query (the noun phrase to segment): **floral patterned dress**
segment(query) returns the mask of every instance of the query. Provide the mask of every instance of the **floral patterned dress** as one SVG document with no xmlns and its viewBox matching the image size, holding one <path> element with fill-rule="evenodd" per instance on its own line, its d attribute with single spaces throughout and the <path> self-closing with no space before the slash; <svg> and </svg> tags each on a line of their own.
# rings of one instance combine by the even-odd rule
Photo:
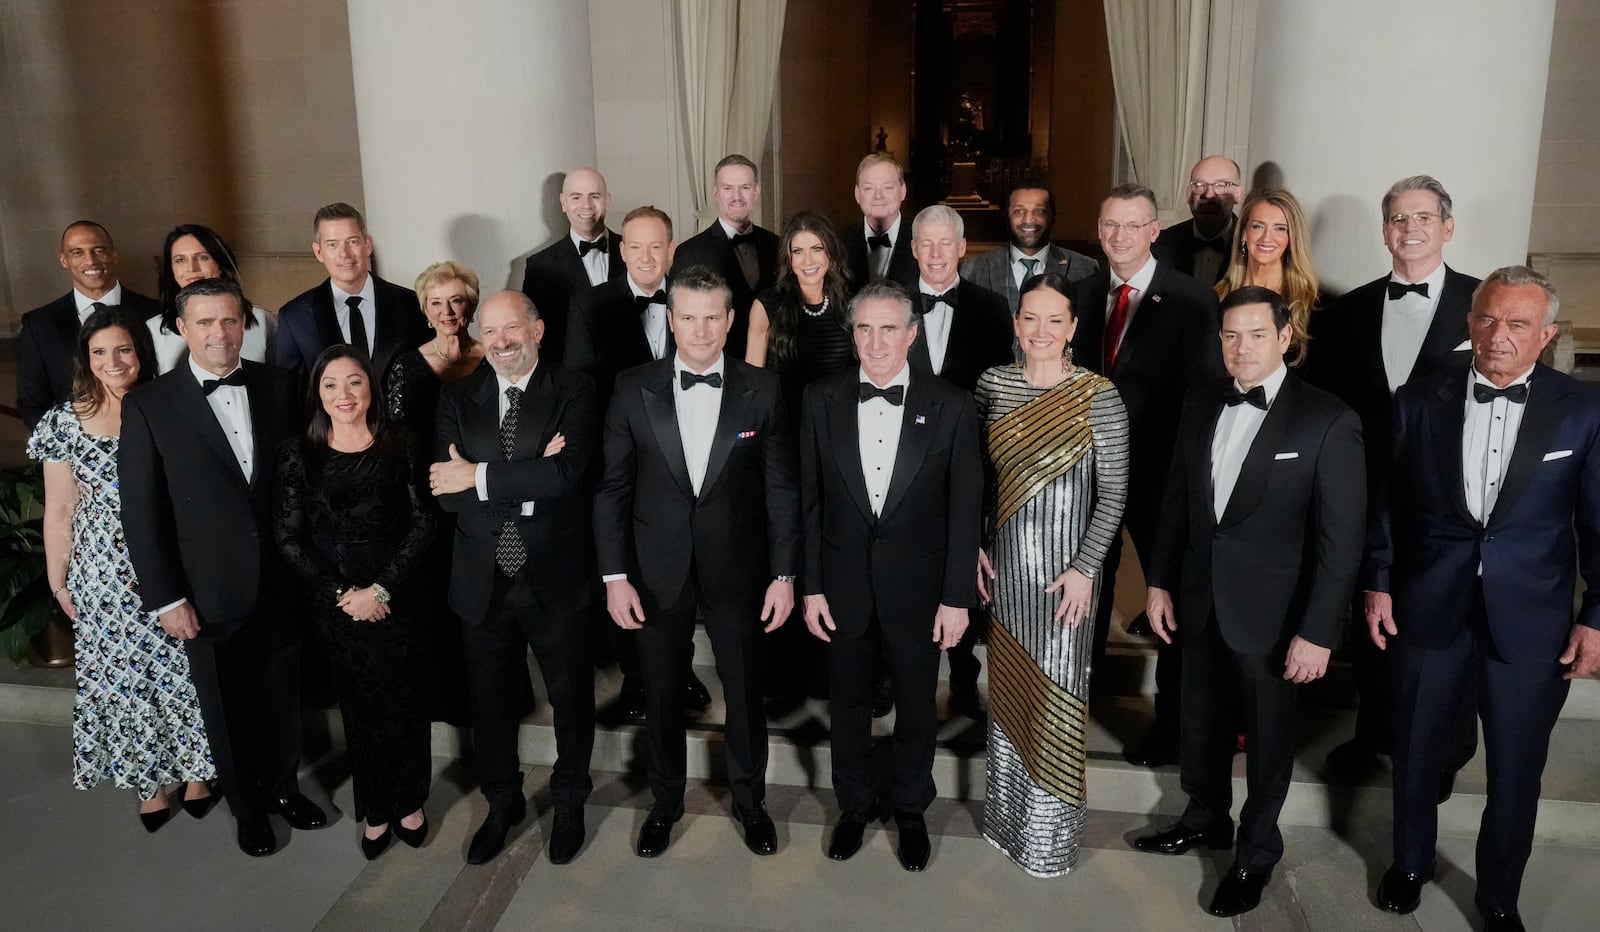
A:
<svg viewBox="0 0 1600 932">
<path fill-rule="evenodd" d="M 76 481 L 80 498 L 72 516 L 72 543 L 66 585 L 79 614 L 74 624 L 77 692 L 73 712 L 74 786 L 87 790 L 108 777 L 117 787 L 136 789 L 143 800 L 154 799 L 163 783 L 206 780 L 216 776 L 183 644 L 165 633 L 154 616 L 140 610 L 141 600 L 123 532 L 117 466 L 118 436 L 88 435 L 68 403 L 49 410 L 28 442 L 27 455 L 35 460 L 67 463 Z"/>
</svg>

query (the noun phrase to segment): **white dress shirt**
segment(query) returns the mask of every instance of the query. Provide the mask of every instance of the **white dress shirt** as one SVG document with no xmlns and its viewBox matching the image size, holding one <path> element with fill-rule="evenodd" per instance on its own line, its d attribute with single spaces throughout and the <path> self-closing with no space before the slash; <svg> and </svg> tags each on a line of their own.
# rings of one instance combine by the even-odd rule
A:
<svg viewBox="0 0 1600 932">
<path fill-rule="evenodd" d="M 90 298 L 78 291 L 75 287 L 72 292 L 76 306 L 80 327 L 92 312 L 96 303 L 108 306 L 117 306 L 122 303 L 123 289 L 119 281 L 99 299 Z"/>
<path fill-rule="evenodd" d="M 695 373 L 679 358 L 674 362 L 673 389 L 677 422 L 693 490 L 697 497 L 701 490 L 708 466 L 709 456 L 719 417 L 723 391 L 701 383 L 694 384 L 688 389 L 684 389 L 681 373 L 706 374 L 716 373 L 722 375 L 725 370 L 724 357 L 720 357 L 702 373 Z"/>
<path fill-rule="evenodd" d="M 1472 387 L 1476 383 L 1496 387 L 1479 374 L 1474 366 L 1470 371 L 1466 402 L 1462 451 L 1466 501 L 1470 513 L 1481 523 L 1486 523 L 1494 508 L 1515 446 L 1526 404 L 1513 403 L 1501 396 L 1485 404 L 1474 400 Z M 1531 368 L 1506 386 L 1527 383 L 1532 373 Z"/>
<path fill-rule="evenodd" d="M 1382 312 L 1380 341 L 1387 382 L 1392 394 L 1407 381 L 1414 366 L 1436 310 L 1445 280 L 1445 266 L 1442 261 L 1433 272 L 1417 283 L 1407 282 L 1396 274 L 1391 274 L 1390 280 L 1404 284 L 1426 284 L 1429 292 L 1427 298 L 1410 291 L 1397 300 L 1388 298 L 1386 285 Z"/>
<path fill-rule="evenodd" d="M 579 257 L 587 273 L 591 286 L 596 286 L 608 280 L 609 274 L 609 231 L 603 227 L 595 242 L 605 242 L 608 250 L 593 249 Z M 575 249 L 579 248 L 580 244 L 587 241 L 569 229 L 569 237 Z"/>
<path fill-rule="evenodd" d="M 1246 402 L 1230 406 L 1225 405 L 1218 418 L 1211 444 L 1211 473 L 1214 501 L 1214 517 L 1220 521 L 1236 485 L 1244 461 L 1268 412 Z M 1286 377 L 1287 369 L 1280 361 L 1279 367 L 1261 383 L 1269 410 Z M 1234 379 L 1233 388 L 1243 392 L 1242 386 Z"/>
<path fill-rule="evenodd" d="M 374 277 L 369 272 L 360 291 L 356 293 L 347 292 L 330 280 L 334 307 L 341 333 L 346 343 L 351 342 L 351 331 L 347 299 L 351 297 L 362 298 L 358 308 L 365 326 L 368 345 L 360 348 L 371 354 L 376 336 L 376 315 Z"/>
<path fill-rule="evenodd" d="M 534 367 L 521 378 L 513 382 L 508 380 L 496 373 L 498 397 L 498 411 L 497 424 L 503 421 L 509 409 L 509 401 L 505 392 L 513 386 L 525 392 L 537 367 L 537 361 Z M 487 502 L 489 498 L 487 487 L 487 462 L 478 462 L 475 469 L 475 488 L 479 502 Z M 521 515 L 525 517 L 530 516 L 534 513 L 534 501 L 523 501 L 520 506 Z"/>
<path fill-rule="evenodd" d="M 1040 248 L 1038 252 L 1031 256 L 1027 256 L 1013 244 L 1007 247 L 1011 271 L 1014 282 L 1019 289 L 1025 280 L 1032 275 L 1044 274 L 1048 270 L 1045 266 L 1048 250 L 1048 245 Z M 1033 264 L 1033 269 L 1030 273 L 1024 260 Z"/>
<path fill-rule="evenodd" d="M 941 373 L 947 349 L 953 314 L 952 308 L 945 302 L 927 302 L 921 323 L 927 343 L 932 372 Z M 919 277 L 919 289 L 921 294 L 931 296 L 954 290 L 960 286 L 959 274 L 945 291 L 941 292 Z"/>
<path fill-rule="evenodd" d="M 218 385 L 206 399 L 226 437 L 242 472 L 247 481 L 251 479 L 255 456 L 255 448 L 248 391 L 242 386 Z M 229 376 L 239 369 L 238 365 L 221 377 L 198 366 L 191 357 L 189 362 L 190 370 L 202 387 L 205 382 Z"/>
<path fill-rule="evenodd" d="M 875 279 L 886 277 L 888 273 L 894 248 L 898 243 L 903 217 L 898 213 L 894 221 L 885 232 L 889 240 L 889 248 L 880 247 L 869 250 L 869 265 L 871 277 Z M 877 235 L 870 223 L 863 218 L 864 237 L 871 237 Z"/>
<path fill-rule="evenodd" d="M 869 502 L 875 515 L 881 515 L 893 473 L 906 405 L 892 405 L 884 398 L 873 398 L 858 404 L 858 445 Z M 899 385 L 909 394 L 910 368 L 909 363 L 886 384 L 877 387 L 886 388 Z M 859 374 L 860 380 L 866 382 L 872 381 L 863 370 Z"/>
<path fill-rule="evenodd" d="M 1108 293 L 1104 319 L 1109 323 L 1117 304 L 1118 290 L 1124 283 L 1133 287 L 1129 297 L 1128 310 L 1121 333 L 1117 335 L 1116 345 L 1120 347 L 1120 343 L 1130 327 L 1145 293 L 1150 289 L 1157 263 L 1153 255 L 1133 276 L 1125 281 L 1119 277 L 1115 271 L 1110 271 L 1110 287 Z"/>
<path fill-rule="evenodd" d="M 642 316 L 642 322 L 653 360 L 663 359 L 667 352 L 667 336 L 668 332 L 667 309 L 663 298 L 663 302 L 652 302 Z M 627 279 L 631 293 L 636 297 L 649 297 L 629 275 Z"/>
</svg>

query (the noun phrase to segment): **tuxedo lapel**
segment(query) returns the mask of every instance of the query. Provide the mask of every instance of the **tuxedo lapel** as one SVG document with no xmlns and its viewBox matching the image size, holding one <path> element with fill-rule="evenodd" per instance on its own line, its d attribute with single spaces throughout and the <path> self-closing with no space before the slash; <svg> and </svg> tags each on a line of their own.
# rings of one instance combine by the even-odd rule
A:
<svg viewBox="0 0 1600 932">
<path fill-rule="evenodd" d="M 892 476 L 884 501 L 881 518 L 886 519 L 894 512 L 919 470 L 931 445 L 933 432 L 938 428 L 938 414 L 943 406 L 932 400 L 914 368 L 907 388 L 899 440 Z"/>
<path fill-rule="evenodd" d="M 622 249 L 622 240 L 620 234 L 607 230 L 608 242 L 608 255 L 607 264 L 608 272 L 607 281 L 616 281 L 623 278 L 625 274 L 625 267 L 620 257 Z M 587 279 L 585 275 L 585 284 Z M 584 287 L 588 287 L 586 283 Z"/>
<path fill-rule="evenodd" d="M 1217 528 L 1233 526 L 1250 515 L 1259 505 L 1266 488 L 1268 475 L 1292 418 L 1300 387 L 1294 376 L 1288 375 L 1284 380 L 1277 395 L 1266 414 L 1241 466 L 1241 470 Z"/>
<path fill-rule="evenodd" d="M 241 361 L 247 375 L 246 390 L 249 401 L 255 454 L 253 458 L 253 475 L 247 478 L 249 486 L 255 490 L 270 475 L 277 441 L 281 439 L 273 434 L 272 427 L 271 408 L 272 400 L 269 396 L 264 371 L 252 371 L 253 367 L 248 361 Z M 231 447 L 229 453 L 232 458 Z"/>
<path fill-rule="evenodd" d="M 346 342 L 338 322 L 333 300 L 331 281 L 326 279 L 323 284 L 317 287 L 312 293 L 313 318 L 317 333 L 319 346 L 325 348 Z"/>
<path fill-rule="evenodd" d="M 542 456 L 541 441 L 545 434 L 544 428 L 553 415 L 548 363 L 546 367 L 536 369 L 528 383 L 519 411 L 517 428 L 513 443 L 512 459 L 521 460 L 536 459 Z M 498 442 L 498 423 L 495 436 Z M 495 380 L 496 389 L 499 383 Z"/>
<path fill-rule="evenodd" d="M 1466 318 L 1471 299 L 1471 289 L 1447 268 L 1441 294 L 1409 377 L 1414 379 L 1435 371 L 1467 336 Z"/>
<path fill-rule="evenodd" d="M 667 357 L 655 364 L 649 378 L 642 382 L 641 395 L 647 417 L 669 471 L 685 497 L 691 499 L 695 497 L 675 410 L 675 402 L 671 380 L 674 370 L 671 358 Z"/>
<path fill-rule="evenodd" d="M 399 338 L 398 320 L 399 310 L 393 306 L 390 290 L 382 280 L 372 275 L 374 290 L 372 349 L 371 358 L 380 375 L 387 371 L 387 363 L 391 359 Z"/>
<path fill-rule="evenodd" d="M 1547 377 L 1541 386 L 1537 367 L 1532 379 L 1517 437 L 1501 490 L 1485 524 L 1492 523 L 1495 516 L 1509 513 L 1518 498 L 1525 490 L 1542 460 L 1559 425 L 1570 393 L 1553 384 Z"/>
<path fill-rule="evenodd" d="M 1445 379 L 1430 402 L 1437 407 L 1436 415 L 1428 420 L 1434 425 L 1433 444 L 1433 458 L 1450 499 L 1462 519 L 1470 525 L 1483 526 L 1472 514 L 1467 505 L 1464 476 L 1462 447 L 1464 440 L 1465 418 L 1465 394 L 1468 375 L 1463 371 L 1455 378 Z"/>
<path fill-rule="evenodd" d="M 185 418 L 194 424 L 203 442 L 224 464 L 228 474 L 248 490 L 252 479 L 244 475 L 234 452 L 200 384 L 188 370 L 178 370 L 179 389 L 178 394 Z M 253 427 L 259 431 L 261 411 L 267 403 L 261 393 L 246 389 L 251 402 Z M 276 451 L 263 449 L 258 431 L 254 460 L 259 464 L 265 459 L 271 460 Z M 256 472 L 262 472 L 258 464 Z"/>
<path fill-rule="evenodd" d="M 587 270 L 569 234 L 563 236 L 561 241 L 557 244 L 557 259 L 563 275 L 567 278 L 574 294 L 580 294 L 592 287 Z M 608 255 L 608 269 L 611 260 Z"/>
<path fill-rule="evenodd" d="M 709 452 L 707 467 L 701 486 L 700 499 L 704 500 L 708 491 L 712 489 L 727 461 L 739 430 L 749 424 L 747 416 L 755 389 L 744 383 L 742 375 L 735 367 L 725 364 L 718 418 Z"/>
<path fill-rule="evenodd" d="M 869 523 L 877 520 L 872 511 L 868 497 L 859 446 L 859 409 L 858 382 L 854 380 L 840 380 L 832 393 L 827 396 L 825 403 L 830 440 L 837 467 L 853 501 Z"/>
<path fill-rule="evenodd" d="M 1348 344 L 1353 355 L 1350 363 L 1359 374 L 1360 384 L 1381 385 L 1388 387 L 1388 375 L 1383 356 L 1382 337 L 1382 316 L 1385 291 L 1381 288 L 1372 293 L 1371 299 L 1350 308 L 1351 319 L 1345 322 L 1345 333 L 1356 335 Z"/>
<path fill-rule="evenodd" d="M 503 460 L 503 454 L 499 446 L 499 415 L 498 380 L 491 369 L 483 369 L 481 373 L 481 381 L 470 397 L 471 404 L 465 408 L 461 434 L 464 440 L 471 437 L 471 450 L 457 449 L 463 458 L 473 459 L 475 454 L 478 462 Z"/>
<path fill-rule="evenodd" d="M 927 297 L 919 292 L 914 299 L 919 312 L 917 332 L 909 352 L 909 361 L 915 366 L 919 366 L 930 373 L 937 374 L 932 368 L 931 353 L 928 340 L 928 328 L 926 315 Z M 947 354 L 951 342 L 947 341 Z"/>
<path fill-rule="evenodd" d="M 71 292 L 58 302 L 60 306 L 54 309 L 50 316 L 51 322 L 56 330 L 62 346 L 68 350 L 70 358 L 74 356 L 78 332 L 80 328 L 76 302 Z"/>
</svg>

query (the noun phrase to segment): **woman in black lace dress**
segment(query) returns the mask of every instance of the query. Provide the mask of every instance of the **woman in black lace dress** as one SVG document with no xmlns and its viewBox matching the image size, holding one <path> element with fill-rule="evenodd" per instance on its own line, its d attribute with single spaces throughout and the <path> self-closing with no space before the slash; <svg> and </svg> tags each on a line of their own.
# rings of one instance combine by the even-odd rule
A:
<svg viewBox="0 0 1600 932">
<path fill-rule="evenodd" d="M 412 573 L 433 537 L 433 509 L 417 492 L 414 461 L 403 429 L 389 425 L 367 356 L 345 344 L 324 351 L 313 367 L 309 388 L 312 417 L 303 437 L 288 440 L 278 451 L 276 541 L 287 562 L 304 578 L 315 623 L 332 659 L 353 773 L 356 819 L 366 821 L 361 847 L 369 861 L 383 851 L 395 836 L 415 848 L 425 839 L 427 825 L 422 807 L 430 784 L 429 722 L 423 704 L 425 640 L 417 613 L 417 586 Z"/>
</svg>

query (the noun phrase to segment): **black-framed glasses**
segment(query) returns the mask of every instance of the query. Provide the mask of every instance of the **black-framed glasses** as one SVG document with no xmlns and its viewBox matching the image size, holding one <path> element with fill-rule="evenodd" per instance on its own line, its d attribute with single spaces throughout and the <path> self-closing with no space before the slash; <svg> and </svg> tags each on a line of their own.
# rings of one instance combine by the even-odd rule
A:
<svg viewBox="0 0 1600 932">
<path fill-rule="evenodd" d="M 1239 183 L 1228 181 L 1216 181 L 1212 182 L 1202 181 L 1191 181 L 1188 186 L 1194 193 L 1203 195 L 1209 192 L 1214 192 L 1218 194 L 1225 194 L 1232 190 L 1240 187 Z"/>
</svg>

